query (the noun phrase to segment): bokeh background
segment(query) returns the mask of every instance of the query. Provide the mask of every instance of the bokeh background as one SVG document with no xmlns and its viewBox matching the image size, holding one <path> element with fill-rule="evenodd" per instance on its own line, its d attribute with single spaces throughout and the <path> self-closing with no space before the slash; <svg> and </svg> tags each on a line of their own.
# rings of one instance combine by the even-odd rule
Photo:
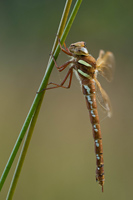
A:
<svg viewBox="0 0 133 200">
<path fill-rule="evenodd" d="M 132 10 L 133 6 L 133 0 L 94 1 L 84 0 L 77 15 L 66 41 L 67 46 L 74 42 L 81 41 L 86 41 L 89 51 L 96 59 L 100 49 L 109 50 L 114 53 L 116 60 L 116 67 L 113 83 L 107 83 L 104 79 L 99 79 L 102 85 L 109 95 L 112 103 L 113 111 L 113 117 L 104 119 L 106 117 L 99 108 L 103 141 L 105 169 L 105 173 L 106 179 L 103 194 L 100 187 L 95 181 L 95 160 L 94 145 L 91 125 L 89 120 L 89 116 L 79 84 L 74 76 L 70 90 L 61 89 L 51 90 L 47 91 L 43 103 L 22 171 L 14 196 L 14 200 L 44 199 L 51 200 L 79 200 L 83 199 L 122 200 L 133 198 L 133 147 L 133 119 L 132 115 L 133 109 L 133 58 L 133 14 Z M 37 0 L 13 0 L 11 1 L 0 1 L 0 97 L 0 175 L 1 175 L 14 145 L 41 81 L 47 65 L 48 60 L 63 10 L 65 4 L 65 0 Z M 17 156 L 0 195 L 1 200 L 5 199 L 17 160 Z M 49 80 L 59 84 L 63 79 L 67 71 L 60 73 L 54 69 Z M 59 65 L 63 64 L 69 58 L 61 52 L 57 61 Z"/>
</svg>

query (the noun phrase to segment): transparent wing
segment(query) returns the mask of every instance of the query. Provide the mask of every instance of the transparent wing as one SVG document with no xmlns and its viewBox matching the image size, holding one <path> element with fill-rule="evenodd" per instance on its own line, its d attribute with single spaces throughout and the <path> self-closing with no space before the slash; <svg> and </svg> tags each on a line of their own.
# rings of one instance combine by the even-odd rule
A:
<svg viewBox="0 0 133 200">
<path fill-rule="evenodd" d="M 108 117 L 111 117 L 112 116 L 112 112 L 111 105 L 109 98 L 107 94 L 103 89 L 97 79 L 95 80 L 96 82 L 96 93 L 98 101 L 101 106 L 107 113 Z"/>
<path fill-rule="evenodd" d="M 111 81 L 112 81 L 114 70 L 115 65 L 115 61 L 114 56 L 112 52 L 106 52 L 106 53 L 102 50 L 100 50 L 99 56 L 96 63 L 97 63 L 97 69 L 100 75 L 102 75 L 106 80 L 110 82 Z"/>
</svg>

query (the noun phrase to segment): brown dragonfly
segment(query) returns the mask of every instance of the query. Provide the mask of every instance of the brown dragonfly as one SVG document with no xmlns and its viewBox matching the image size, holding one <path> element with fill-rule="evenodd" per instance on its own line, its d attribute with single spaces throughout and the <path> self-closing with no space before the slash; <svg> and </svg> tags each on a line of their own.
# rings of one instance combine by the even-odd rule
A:
<svg viewBox="0 0 133 200">
<path fill-rule="evenodd" d="M 87 50 L 85 42 L 82 41 L 71 44 L 69 48 L 67 48 L 64 42 L 64 47 L 63 49 L 61 45 L 59 40 L 59 44 L 62 51 L 66 54 L 72 57 L 71 58 L 71 59 L 64 64 L 62 66 L 58 67 L 56 62 L 53 56 L 52 56 L 55 63 L 55 65 L 59 72 L 63 71 L 69 64 L 71 66 L 70 67 L 66 76 L 62 82 L 61 84 L 49 83 L 50 84 L 48 85 L 53 84 L 53 86 L 49 88 L 45 88 L 47 89 L 60 88 L 58 87 L 66 88 L 70 88 L 73 74 L 73 70 L 74 71 L 81 84 L 83 95 L 85 96 L 86 102 L 87 107 L 89 111 L 90 119 L 92 126 L 95 147 L 96 159 L 96 179 L 102 187 L 102 192 L 105 179 L 104 172 L 103 149 L 101 132 L 99 118 L 97 109 L 96 96 L 98 101 L 102 107 L 107 113 L 108 116 L 111 117 L 111 108 L 110 101 L 108 96 L 101 86 L 101 85 L 97 79 L 97 77 L 98 73 L 103 76 L 106 80 L 110 82 L 112 80 L 112 76 L 114 68 L 114 57 L 113 53 L 109 52 L 109 51 L 105 53 L 103 50 L 100 50 L 99 56 L 97 60 L 89 54 L 88 50 Z M 68 86 L 64 86 L 65 81 L 66 83 L 67 78 L 69 78 L 69 82 Z"/>
</svg>

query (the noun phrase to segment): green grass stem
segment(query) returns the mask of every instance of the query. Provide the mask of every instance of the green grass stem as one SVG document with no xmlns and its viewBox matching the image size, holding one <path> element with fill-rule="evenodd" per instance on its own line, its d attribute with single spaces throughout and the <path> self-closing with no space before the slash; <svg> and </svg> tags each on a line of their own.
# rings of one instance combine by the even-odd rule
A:
<svg viewBox="0 0 133 200">
<path fill-rule="evenodd" d="M 16 187 L 18 181 L 22 168 L 24 162 L 28 149 L 32 136 L 34 129 L 38 116 L 42 103 L 44 95 L 44 92 L 42 96 L 42 97 L 39 102 L 33 117 L 30 124 L 29 128 L 26 135 L 25 140 L 23 145 L 22 150 L 20 154 L 16 168 L 11 182 L 9 190 L 7 195 L 6 200 L 11 200 L 13 197 Z M 60 38 L 62 34 L 65 26 L 72 1 L 73 0 L 67 0 L 65 5 L 61 20 L 59 26 L 57 33 L 57 34 Z M 57 41 L 57 36 L 54 43 L 53 45 L 52 52 L 53 54 L 58 44 Z M 50 58 L 49 60 L 48 64 L 50 62 Z"/>
<path fill-rule="evenodd" d="M 21 143 L 28 128 L 34 113 L 36 113 L 35 112 L 40 101 L 44 94 L 44 92 L 40 92 L 42 93 L 36 94 L 36 95 L 33 102 L 28 114 L 24 123 L 21 130 L 14 147 L 12 151 L 8 161 L 1 177 L 0 182 L 0 191 L 2 188 L 4 183 L 9 172 L 13 162 L 15 158 Z M 78 10 L 82 1 L 83 0 L 77 0 L 70 16 L 64 31 L 61 38 L 61 44 L 63 44 L 68 34 L 74 20 Z M 40 91 L 44 88 L 46 88 L 51 72 L 54 66 L 54 62 L 53 59 L 51 59 L 44 75 L 43 79 L 41 83 L 38 91 Z M 55 60 L 56 60 L 59 54 L 60 50 L 59 44 L 55 51 L 54 56 Z"/>
</svg>

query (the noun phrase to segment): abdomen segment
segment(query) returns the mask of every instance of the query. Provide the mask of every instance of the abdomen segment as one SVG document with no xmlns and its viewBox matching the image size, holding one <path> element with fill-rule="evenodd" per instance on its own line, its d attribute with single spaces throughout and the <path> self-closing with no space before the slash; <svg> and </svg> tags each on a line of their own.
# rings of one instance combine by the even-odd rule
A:
<svg viewBox="0 0 133 200">
<path fill-rule="evenodd" d="M 82 82 L 82 89 L 84 96 L 85 94 L 86 104 L 89 111 L 91 124 L 92 124 L 93 136 L 95 145 L 96 161 L 97 168 L 96 169 L 96 179 L 102 187 L 102 192 L 103 190 L 103 186 L 105 178 L 104 177 L 104 167 L 103 154 L 103 150 L 102 139 L 101 132 L 100 128 L 99 119 L 97 108 L 96 100 L 95 89 L 95 83 L 94 79 L 88 79 L 88 83 L 87 84 L 83 84 Z"/>
</svg>

